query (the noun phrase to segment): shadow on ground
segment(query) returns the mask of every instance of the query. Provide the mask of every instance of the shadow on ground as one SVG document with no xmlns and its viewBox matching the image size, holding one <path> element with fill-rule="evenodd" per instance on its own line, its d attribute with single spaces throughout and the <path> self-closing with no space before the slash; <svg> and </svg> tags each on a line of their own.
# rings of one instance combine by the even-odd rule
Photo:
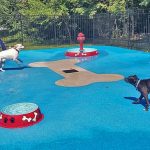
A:
<svg viewBox="0 0 150 150">
<path fill-rule="evenodd" d="M 139 104 L 136 104 L 133 105 L 139 105 L 140 104 L 141 105 L 145 108 L 146 106 L 146 100 L 144 99 L 142 99 Z M 134 102 L 136 102 L 138 99 L 134 97 L 124 97 L 125 99 L 132 100 Z M 150 103 L 150 100 L 149 101 Z"/>
<path fill-rule="evenodd" d="M 8 71 L 9 70 L 22 70 L 28 68 L 32 68 L 29 66 L 25 66 L 21 67 L 13 67 L 9 68 L 5 68 L 3 69 Z"/>
</svg>

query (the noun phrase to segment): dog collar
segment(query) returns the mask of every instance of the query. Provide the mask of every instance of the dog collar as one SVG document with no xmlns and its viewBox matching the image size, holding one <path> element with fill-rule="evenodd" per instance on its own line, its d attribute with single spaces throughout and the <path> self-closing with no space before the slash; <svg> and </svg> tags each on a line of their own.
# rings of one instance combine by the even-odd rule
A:
<svg viewBox="0 0 150 150">
<path fill-rule="evenodd" d="M 136 90 L 138 86 L 141 80 L 138 80 L 137 84 L 136 85 Z"/>
<path fill-rule="evenodd" d="M 18 53 L 19 55 L 19 50 L 15 48 L 15 49 Z"/>
</svg>

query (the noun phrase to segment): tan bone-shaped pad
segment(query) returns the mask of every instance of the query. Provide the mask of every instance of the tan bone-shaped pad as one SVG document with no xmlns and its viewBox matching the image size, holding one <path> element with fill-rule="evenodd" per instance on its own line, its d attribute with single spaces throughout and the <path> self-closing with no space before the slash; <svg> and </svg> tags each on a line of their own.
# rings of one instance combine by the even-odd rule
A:
<svg viewBox="0 0 150 150">
<path fill-rule="evenodd" d="M 80 67 L 75 65 L 79 61 L 76 59 L 64 59 L 66 60 L 62 60 L 47 62 L 37 62 L 29 64 L 29 66 L 34 67 L 47 67 L 52 70 L 61 75 L 64 76 L 64 79 L 63 79 L 56 81 L 56 84 L 62 86 L 72 87 L 77 86 L 82 86 L 90 84 L 96 82 L 108 82 L 120 80 L 124 78 L 122 75 L 114 74 L 97 74 L 89 71 Z M 72 70 L 70 69 L 74 69 L 78 71 L 79 72 L 65 73 L 64 70 Z"/>
</svg>

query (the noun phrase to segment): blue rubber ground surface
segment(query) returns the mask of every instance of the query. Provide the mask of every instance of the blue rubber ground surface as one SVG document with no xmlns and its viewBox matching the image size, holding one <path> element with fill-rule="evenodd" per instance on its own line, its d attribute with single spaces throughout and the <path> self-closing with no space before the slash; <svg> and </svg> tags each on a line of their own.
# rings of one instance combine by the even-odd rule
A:
<svg viewBox="0 0 150 150">
<path fill-rule="evenodd" d="M 0 108 L 12 104 L 22 102 L 32 102 L 38 105 L 44 115 L 44 120 L 37 124 L 28 128 L 14 129 L 10 129 L 0 128 L 0 150 L 80 150 L 150 150 L 150 112 L 144 112 L 144 102 L 139 105 L 133 105 L 132 103 L 139 94 L 133 87 L 122 80 L 117 82 L 97 83 L 81 87 L 63 87 L 55 85 L 55 81 L 59 80 L 62 77 L 51 70 L 47 68 L 20 68 L 13 62 L 7 62 L 5 67 L 7 72 L 0 73 Z M 126 76 L 136 74 L 142 79 L 145 78 L 150 78 L 150 55 L 149 53 L 121 48 L 105 46 L 92 46 L 100 51 L 100 55 L 94 59 L 79 63 L 79 66 L 91 71 L 98 73 L 111 73 L 120 74 Z M 64 53 L 68 48 L 55 48 L 57 49 L 43 50 L 38 50 L 22 51 L 20 57 L 24 61 L 24 65 L 27 65 L 32 62 L 41 61 L 48 61 L 65 59 Z"/>
</svg>

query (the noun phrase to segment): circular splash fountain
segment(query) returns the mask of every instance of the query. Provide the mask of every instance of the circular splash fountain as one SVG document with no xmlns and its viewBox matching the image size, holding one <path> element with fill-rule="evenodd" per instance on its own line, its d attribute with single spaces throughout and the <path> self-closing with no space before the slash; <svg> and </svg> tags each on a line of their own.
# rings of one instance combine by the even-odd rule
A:
<svg viewBox="0 0 150 150">
<path fill-rule="evenodd" d="M 77 48 L 68 49 L 66 53 L 65 54 L 66 56 L 73 57 L 83 57 L 94 56 L 98 55 L 98 53 L 97 49 L 91 48 L 83 48 L 83 42 L 85 41 L 85 37 L 83 33 L 81 31 L 78 35 L 77 40 L 78 40 L 80 45 L 80 48 L 81 49 Z"/>
</svg>

